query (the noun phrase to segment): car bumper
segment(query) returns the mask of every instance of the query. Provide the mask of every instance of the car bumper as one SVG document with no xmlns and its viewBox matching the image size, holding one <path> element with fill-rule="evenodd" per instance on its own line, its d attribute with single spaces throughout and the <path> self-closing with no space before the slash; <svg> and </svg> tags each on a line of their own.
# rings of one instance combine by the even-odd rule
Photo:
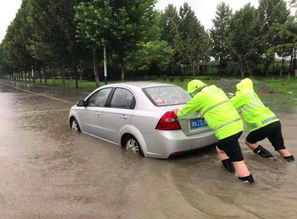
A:
<svg viewBox="0 0 297 219">
<path fill-rule="evenodd" d="M 198 149 L 215 143 L 218 141 L 215 136 L 213 131 L 209 131 L 207 132 L 189 136 L 186 136 L 180 129 L 175 131 L 157 131 L 153 134 L 151 134 L 144 136 L 147 144 L 147 152 L 145 155 L 149 157 L 163 158 L 167 158 L 174 153 L 181 152 Z"/>
</svg>

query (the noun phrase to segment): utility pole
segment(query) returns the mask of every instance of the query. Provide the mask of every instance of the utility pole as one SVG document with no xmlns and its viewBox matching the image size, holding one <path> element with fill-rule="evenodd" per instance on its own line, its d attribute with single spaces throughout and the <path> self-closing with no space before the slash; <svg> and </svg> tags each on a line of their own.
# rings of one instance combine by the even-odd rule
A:
<svg viewBox="0 0 297 219">
<path fill-rule="evenodd" d="M 106 53 L 106 47 L 105 45 L 103 49 L 104 57 L 104 82 L 106 86 L 108 82 L 107 75 L 107 68 Z"/>
</svg>

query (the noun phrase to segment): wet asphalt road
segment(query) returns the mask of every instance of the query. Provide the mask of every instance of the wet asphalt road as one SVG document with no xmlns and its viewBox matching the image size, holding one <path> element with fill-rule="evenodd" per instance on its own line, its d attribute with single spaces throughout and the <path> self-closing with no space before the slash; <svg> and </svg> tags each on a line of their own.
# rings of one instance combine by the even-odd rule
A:
<svg viewBox="0 0 297 219">
<path fill-rule="evenodd" d="M 19 90 L 5 85 L 0 80 L 0 100 L 1 104 L 0 113 L 0 166 L 1 170 L 0 181 L 0 218 L 67 218 L 71 219 L 82 218 L 133 218 L 137 219 L 158 218 L 297 218 L 297 163 L 285 163 L 265 140 L 261 144 L 268 149 L 277 157 L 276 161 L 266 160 L 257 156 L 243 144 L 246 133 L 240 139 L 246 162 L 256 181 L 255 185 L 246 185 L 239 182 L 235 176 L 225 171 L 217 160 L 214 148 L 209 148 L 187 156 L 172 160 L 164 160 L 144 158 L 124 151 L 119 147 L 83 134 L 73 132 L 69 127 L 68 120 L 68 112 L 73 102 L 86 94 L 78 93 L 74 94 L 66 92 L 62 89 L 49 89 L 27 86 L 30 92 L 24 91 L 22 86 L 18 85 Z M 284 137 L 287 147 L 293 154 L 297 155 L 297 114 L 278 114 L 282 121 Z"/>
</svg>

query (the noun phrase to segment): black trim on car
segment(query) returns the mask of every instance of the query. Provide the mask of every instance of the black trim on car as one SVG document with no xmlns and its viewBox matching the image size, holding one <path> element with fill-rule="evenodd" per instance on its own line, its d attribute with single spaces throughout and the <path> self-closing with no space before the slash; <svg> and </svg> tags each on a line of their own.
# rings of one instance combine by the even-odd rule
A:
<svg viewBox="0 0 297 219">
<path fill-rule="evenodd" d="M 107 98 L 106 102 L 105 103 L 105 107 L 110 107 L 111 100 L 113 96 L 116 89 L 115 87 L 111 87 L 111 91 Z"/>
<path fill-rule="evenodd" d="M 114 89 L 113 87 L 106 87 L 101 89 L 100 89 L 93 93 L 87 98 L 85 102 L 86 102 L 86 106 L 84 107 L 108 107 L 107 102 L 108 104 L 108 100 L 109 101 L 111 100 L 109 99 L 111 95 L 112 93 L 113 95 Z M 111 89 L 109 94 L 108 95 L 107 99 L 106 100 L 104 106 L 89 106 L 89 100 L 92 96 L 101 91 L 105 89 Z"/>
<path fill-rule="evenodd" d="M 107 103 L 107 107 L 121 109 L 127 109 L 134 110 L 136 105 L 136 100 L 135 96 L 132 91 L 124 87 L 113 87 L 113 88 L 110 95 L 107 99 L 108 100 Z M 116 90 L 117 89 L 122 89 L 127 91 L 131 93 L 133 97 L 133 99 L 130 107 L 129 108 L 125 107 L 127 108 L 123 107 L 115 107 L 111 106 L 111 101 L 113 97 Z"/>
</svg>

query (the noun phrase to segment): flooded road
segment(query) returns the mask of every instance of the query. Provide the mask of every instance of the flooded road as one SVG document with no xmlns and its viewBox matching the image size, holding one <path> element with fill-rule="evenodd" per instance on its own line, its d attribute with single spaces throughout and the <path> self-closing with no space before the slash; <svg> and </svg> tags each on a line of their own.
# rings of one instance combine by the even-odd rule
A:
<svg viewBox="0 0 297 219">
<path fill-rule="evenodd" d="M 68 93 L 61 89 L 47 89 L 38 87 L 23 87 L 13 88 L 14 84 L 6 85 L 0 80 L 0 100 L 1 104 L 0 113 L 0 165 L 1 169 L 0 186 L 0 218 L 67 218 L 71 219 L 86 218 L 130 218 L 134 219 L 169 218 L 297 218 L 297 162 L 287 163 L 270 147 L 268 141 L 263 141 L 262 145 L 268 149 L 277 157 L 276 161 L 268 160 L 258 157 L 243 144 L 246 133 L 240 138 L 242 148 L 246 162 L 256 181 L 255 185 L 246 185 L 242 183 L 233 175 L 224 170 L 216 156 L 214 148 L 207 148 L 194 154 L 171 160 L 165 160 L 145 158 L 124 151 L 119 147 L 80 133 L 73 132 L 69 127 L 68 118 L 69 108 L 85 93 Z M 282 123 L 286 146 L 297 157 L 297 112 L 289 114 L 278 113 Z M 23 91 L 28 88 L 29 92 Z"/>
</svg>

